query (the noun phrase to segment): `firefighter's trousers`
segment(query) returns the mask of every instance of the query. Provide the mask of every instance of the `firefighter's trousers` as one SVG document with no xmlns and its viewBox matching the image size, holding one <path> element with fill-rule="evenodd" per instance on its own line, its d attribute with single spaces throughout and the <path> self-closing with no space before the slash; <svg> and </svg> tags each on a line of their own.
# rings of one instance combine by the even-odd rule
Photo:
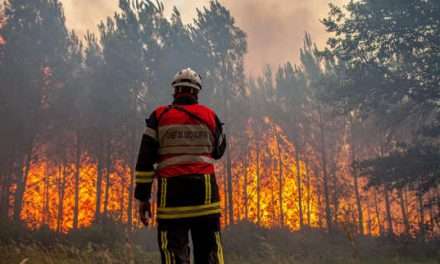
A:
<svg viewBox="0 0 440 264">
<path fill-rule="evenodd" d="M 194 252 L 194 264 L 224 264 L 223 251 L 220 233 L 220 219 L 219 215 L 210 215 L 195 218 L 177 219 L 168 220 L 160 219 L 158 223 L 158 240 L 162 264 L 190 264 L 189 234 L 191 234 L 192 241 Z"/>
</svg>

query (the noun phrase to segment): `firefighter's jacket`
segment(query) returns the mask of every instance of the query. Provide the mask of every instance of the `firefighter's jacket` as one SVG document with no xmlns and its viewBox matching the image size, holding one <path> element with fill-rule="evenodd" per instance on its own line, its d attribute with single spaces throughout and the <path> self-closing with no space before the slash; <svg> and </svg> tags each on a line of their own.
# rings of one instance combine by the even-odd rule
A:
<svg viewBox="0 0 440 264">
<path fill-rule="evenodd" d="M 221 158 L 226 148 L 226 141 L 222 129 L 222 124 L 212 110 L 205 106 L 198 104 L 195 99 L 188 97 L 183 97 L 175 100 L 171 106 L 162 106 L 156 109 L 147 120 L 147 126 L 143 136 L 136 166 L 136 179 L 135 198 L 142 201 L 149 201 L 152 183 L 154 178 L 158 179 L 158 200 L 157 219 L 174 219 L 220 214 L 219 192 L 214 173 L 214 161 Z"/>
</svg>

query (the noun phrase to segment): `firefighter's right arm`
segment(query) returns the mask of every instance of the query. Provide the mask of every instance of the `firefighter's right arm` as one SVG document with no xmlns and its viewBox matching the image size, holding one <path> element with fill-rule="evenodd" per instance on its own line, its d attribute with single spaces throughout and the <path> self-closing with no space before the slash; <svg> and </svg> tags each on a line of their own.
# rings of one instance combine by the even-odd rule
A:
<svg viewBox="0 0 440 264">
<path fill-rule="evenodd" d="M 151 194 L 151 188 L 154 176 L 154 165 L 157 161 L 158 156 L 157 154 L 159 145 L 157 139 L 157 120 L 154 112 L 146 121 L 147 125 L 145 131 L 143 135 L 136 165 L 136 177 L 135 198 L 142 202 L 148 202 L 150 198 Z"/>
</svg>

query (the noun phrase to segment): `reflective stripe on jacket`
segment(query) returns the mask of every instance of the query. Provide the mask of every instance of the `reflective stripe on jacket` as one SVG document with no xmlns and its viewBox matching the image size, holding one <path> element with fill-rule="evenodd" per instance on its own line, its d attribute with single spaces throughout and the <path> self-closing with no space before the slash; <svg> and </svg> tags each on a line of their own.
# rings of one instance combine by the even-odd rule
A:
<svg viewBox="0 0 440 264">
<path fill-rule="evenodd" d="M 210 174 L 214 173 L 214 161 L 212 154 L 215 142 L 215 138 L 214 133 L 216 125 L 216 117 L 214 112 L 207 107 L 197 104 L 183 105 L 179 106 L 182 110 L 177 109 L 170 106 L 164 106 L 160 107 L 155 111 L 158 124 L 156 135 L 159 145 L 158 154 L 159 153 L 157 173 L 160 177 L 171 177 L 192 174 Z"/>
</svg>

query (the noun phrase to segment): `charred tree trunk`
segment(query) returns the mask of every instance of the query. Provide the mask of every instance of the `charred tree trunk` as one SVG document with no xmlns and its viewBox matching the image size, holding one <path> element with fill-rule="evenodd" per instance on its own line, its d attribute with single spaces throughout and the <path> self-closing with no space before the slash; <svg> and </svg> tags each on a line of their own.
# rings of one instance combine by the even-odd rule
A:
<svg viewBox="0 0 440 264">
<path fill-rule="evenodd" d="M 108 144 L 105 155 L 106 155 L 105 177 L 105 185 L 104 204 L 104 215 L 107 219 L 108 215 L 108 210 L 109 196 L 111 181 L 111 177 L 110 179 L 111 173 L 111 148 L 110 144 Z"/>
<path fill-rule="evenodd" d="M 422 191 L 420 186 L 420 190 L 418 190 L 416 195 L 417 197 L 418 204 L 419 218 L 419 233 L 421 240 L 424 240 L 425 238 L 425 215 L 423 196 L 423 192 Z"/>
<path fill-rule="evenodd" d="M 354 178 L 354 184 L 356 203 L 357 213 L 358 219 L 357 217 L 358 227 L 358 231 L 360 235 L 363 235 L 364 233 L 364 226 L 363 213 L 360 195 L 359 188 L 358 179 L 358 175 L 356 169 L 354 173 L 353 172 Z"/>
<path fill-rule="evenodd" d="M 431 230 L 435 230 L 435 214 L 434 210 L 435 206 L 435 196 L 433 192 L 431 192 L 430 195 L 429 211 L 430 219 L 430 228 Z"/>
<path fill-rule="evenodd" d="M 233 187 L 232 170 L 231 149 L 231 145 L 229 141 L 228 142 L 228 146 L 226 152 L 226 167 L 228 188 L 227 196 L 228 204 L 229 224 L 234 224 L 234 213 L 233 192 Z"/>
<path fill-rule="evenodd" d="M 283 163 L 279 137 L 277 135 L 277 139 L 278 159 L 278 163 L 279 167 L 278 170 L 279 174 L 278 181 L 279 185 L 278 187 L 279 191 L 279 195 L 278 197 L 279 201 L 280 219 L 280 225 L 281 227 L 284 226 L 284 219 L 283 200 Z"/>
<path fill-rule="evenodd" d="M 370 207 L 367 203 L 366 214 L 367 212 L 367 230 L 368 234 L 367 235 L 371 236 L 372 234 L 372 229 L 371 218 Z"/>
<path fill-rule="evenodd" d="M 382 235 L 384 233 L 383 230 L 382 224 L 380 216 L 379 204 L 377 196 L 377 190 L 374 190 L 374 195 L 375 211 L 377 222 L 379 230 L 379 234 Z"/>
<path fill-rule="evenodd" d="M 363 213 L 361 201 L 361 197 L 360 195 L 358 177 L 359 179 L 358 171 L 355 165 L 352 168 L 353 180 L 355 197 L 357 210 L 358 220 L 357 218 L 358 226 L 358 231 L 360 235 L 363 235 L 364 233 Z M 352 162 L 353 164 L 356 160 L 356 149 L 354 145 L 353 134 L 353 126 L 351 123 L 351 156 Z"/>
<path fill-rule="evenodd" d="M 100 143 L 99 149 L 97 169 L 96 191 L 96 195 L 95 214 L 95 220 L 96 222 L 100 222 L 101 218 L 101 206 L 102 188 L 103 168 L 103 155 L 102 146 Z"/>
<path fill-rule="evenodd" d="M 224 164 L 223 177 L 223 181 L 224 205 L 224 218 L 225 224 L 226 226 L 229 222 L 229 214 L 228 207 L 229 209 L 228 203 L 229 205 L 228 196 L 228 187 L 227 168 L 227 162 L 225 159 Z"/>
<path fill-rule="evenodd" d="M 302 198 L 302 192 L 301 175 L 300 156 L 300 152 L 298 144 L 295 144 L 295 153 L 296 173 L 296 178 L 297 190 L 298 200 L 297 205 L 298 203 L 299 221 L 299 228 L 302 229 L 304 224 L 303 217 Z"/>
<path fill-rule="evenodd" d="M 17 187 L 15 192 L 14 207 L 14 221 L 18 222 L 20 219 L 21 209 L 22 211 L 23 200 L 26 189 L 27 180 L 30 168 L 32 156 L 32 143 L 30 147 L 27 152 L 28 153 L 24 156 L 24 160 L 17 169 Z M 23 168 L 23 164 L 24 162 L 24 166 Z"/>
<path fill-rule="evenodd" d="M 336 225 L 338 224 L 339 206 L 339 191 L 337 181 L 337 170 L 335 167 L 335 170 L 332 174 L 331 172 L 332 188 L 333 192 L 332 193 L 333 213 L 333 224 Z"/>
<path fill-rule="evenodd" d="M 135 169 L 133 164 L 130 168 L 130 174 L 128 190 L 128 196 L 127 215 L 127 222 L 129 226 L 131 226 L 133 222 L 133 205 L 134 189 Z"/>
<path fill-rule="evenodd" d="M 49 172 L 46 165 L 45 171 L 44 182 L 44 198 L 43 213 L 42 211 L 43 217 L 43 223 L 48 225 L 49 223 L 49 198 L 50 200 L 49 193 Z"/>
<path fill-rule="evenodd" d="M 308 160 L 307 157 L 305 161 L 306 177 L 306 182 L 307 200 L 307 224 L 310 228 L 311 224 L 311 178 L 309 168 Z"/>
<path fill-rule="evenodd" d="M 261 182 L 260 175 L 260 152 L 259 145 L 257 142 L 256 149 L 256 188 L 257 202 L 256 209 L 257 225 L 261 224 L 260 223 L 260 204 L 261 200 L 260 193 L 260 180 Z"/>
<path fill-rule="evenodd" d="M 276 180 L 274 177 L 275 165 L 276 167 L 275 161 L 276 163 L 275 159 L 272 158 L 272 164 L 270 170 L 271 170 L 269 173 L 269 167 L 268 170 L 270 183 L 271 191 L 271 202 L 272 220 L 272 225 L 275 225 L 276 221 L 276 213 L 275 206 L 276 208 L 275 195 L 275 188 L 274 183 L 275 185 Z"/>
<path fill-rule="evenodd" d="M 245 220 L 248 220 L 249 218 L 249 204 L 247 187 L 248 185 L 248 172 L 249 156 L 248 156 L 245 164 L 244 181 L 243 187 L 244 197 L 244 204 L 245 216 Z"/>
<path fill-rule="evenodd" d="M 332 218 L 330 204 L 330 199 L 328 178 L 327 163 L 327 154 L 325 134 L 325 130 L 323 121 L 321 105 L 320 104 L 318 108 L 319 118 L 320 141 L 321 150 L 320 148 L 321 156 L 321 161 L 323 177 L 324 200 L 325 204 L 325 209 L 326 221 L 327 227 L 330 232 L 332 232 Z"/>
<path fill-rule="evenodd" d="M 128 139 L 128 143 L 129 147 L 127 156 L 129 161 L 130 170 L 128 186 L 128 193 L 127 216 L 127 222 L 130 228 L 132 226 L 133 220 L 134 193 L 135 167 L 137 156 L 137 152 L 139 138 L 138 134 L 142 134 L 135 128 L 137 127 L 134 123 L 130 130 L 130 138 Z M 135 105 L 135 100 L 133 97 L 133 105 Z"/>
<path fill-rule="evenodd" d="M 65 188 L 66 176 L 66 166 L 67 162 L 64 158 L 63 164 L 59 167 L 58 180 L 58 198 L 57 219 L 57 232 L 61 232 L 62 231 L 63 223 L 63 219 L 64 213 L 63 215 L 64 207 Z"/>
<path fill-rule="evenodd" d="M 79 219 L 79 195 L 80 185 L 81 155 L 81 137 L 79 133 L 77 133 L 76 142 L 75 165 L 74 186 L 74 198 L 73 219 L 73 229 L 78 229 Z"/>
<path fill-rule="evenodd" d="M 384 189 L 385 203 L 386 210 L 386 214 L 388 229 L 388 234 L 389 236 L 393 236 L 394 234 L 392 217 L 391 208 L 391 203 L 389 195 L 389 191 L 388 186 L 385 185 Z"/>
<path fill-rule="evenodd" d="M 318 179 L 316 183 L 317 196 L 318 214 L 318 224 L 319 228 L 323 229 L 323 217 L 325 214 L 322 204 L 323 194 L 323 184 L 322 186 L 319 182 L 319 179 L 322 178 L 321 175 L 318 174 Z"/>
<path fill-rule="evenodd" d="M 410 228 L 408 217 L 408 216 L 405 205 L 405 202 L 402 189 L 400 187 L 398 190 L 399 203 L 401 211 L 404 228 L 405 235 L 409 236 Z"/>
<path fill-rule="evenodd" d="M 10 194 L 11 179 L 12 163 L 13 165 L 12 157 L 7 157 L 7 159 L 4 163 L 6 167 L 4 171 L 3 171 L 1 187 L 0 206 L 0 218 L 9 219 Z"/>
</svg>

